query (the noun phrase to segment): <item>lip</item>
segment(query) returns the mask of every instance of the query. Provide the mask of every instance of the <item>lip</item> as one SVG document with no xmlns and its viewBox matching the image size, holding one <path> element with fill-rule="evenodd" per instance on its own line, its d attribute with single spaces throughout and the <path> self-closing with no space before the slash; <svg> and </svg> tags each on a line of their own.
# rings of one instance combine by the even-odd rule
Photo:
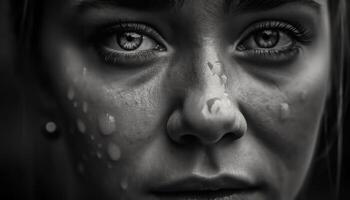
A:
<svg viewBox="0 0 350 200">
<path fill-rule="evenodd" d="M 150 192 L 154 195 L 160 199 L 191 199 L 195 200 L 208 199 L 218 199 L 216 200 L 226 199 L 224 200 L 246 199 L 245 197 L 256 192 L 261 189 L 259 185 L 254 183 L 248 179 L 236 176 L 226 175 L 219 175 L 221 176 L 212 177 L 192 176 L 184 178 L 163 183 L 156 187 Z"/>
</svg>

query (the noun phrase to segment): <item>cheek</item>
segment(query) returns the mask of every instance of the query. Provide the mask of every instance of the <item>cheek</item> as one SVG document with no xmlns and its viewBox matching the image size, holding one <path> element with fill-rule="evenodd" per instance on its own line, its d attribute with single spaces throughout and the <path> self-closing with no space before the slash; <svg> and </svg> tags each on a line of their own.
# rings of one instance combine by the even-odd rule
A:
<svg viewBox="0 0 350 200">
<path fill-rule="evenodd" d="M 135 159 L 143 150 L 160 129 L 160 124 L 166 124 L 159 122 L 163 119 L 159 91 L 159 79 L 155 78 L 139 87 L 134 87 L 130 88 L 123 83 L 115 82 L 107 82 L 86 63 L 74 50 L 62 51 L 60 58 L 61 63 L 55 67 L 55 83 L 60 83 L 56 85 L 66 116 L 66 139 L 72 151 L 74 158 L 74 164 L 77 172 L 84 177 L 88 177 L 94 179 L 95 187 L 100 187 L 104 190 L 110 186 L 115 185 L 115 180 L 125 180 L 124 176 L 128 176 L 127 171 L 131 172 L 136 170 L 129 170 L 130 166 L 135 166 Z M 126 183 L 121 181 L 121 189 L 125 188 Z M 115 191 L 111 189 L 107 191 Z"/>
<path fill-rule="evenodd" d="M 285 84 L 273 85 L 262 84 L 257 81 L 241 80 L 246 82 L 241 89 L 241 102 L 243 110 L 248 122 L 248 134 L 252 134 L 263 147 L 266 151 L 263 152 L 270 161 L 266 163 L 276 173 L 275 177 L 278 182 L 278 187 L 282 187 L 281 191 L 289 193 L 292 189 L 294 193 L 302 184 L 310 165 L 316 144 L 319 130 L 327 95 L 327 90 L 329 82 L 328 77 L 328 66 L 322 64 L 316 71 L 314 65 L 309 67 L 302 74 L 292 78 Z"/>
</svg>

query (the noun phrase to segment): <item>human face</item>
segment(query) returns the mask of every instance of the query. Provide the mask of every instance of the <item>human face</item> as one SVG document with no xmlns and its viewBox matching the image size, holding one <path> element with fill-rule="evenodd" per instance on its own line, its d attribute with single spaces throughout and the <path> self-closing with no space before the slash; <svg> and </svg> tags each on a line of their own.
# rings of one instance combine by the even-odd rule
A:
<svg viewBox="0 0 350 200">
<path fill-rule="evenodd" d="M 41 46 L 44 66 L 48 71 L 66 118 L 64 132 L 72 159 L 72 166 L 77 169 L 77 177 L 86 188 L 84 192 L 91 196 L 96 195 L 101 199 L 244 199 L 249 200 L 294 199 L 305 179 L 313 156 L 329 86 L 330 56 L 329 22 L 326 0 L 310 1 L 258 1 L 233 1 L 229 6 L 227 1 L 185 1 L 181 4 L 172 5 L 169 1 L 140 1 L 64 0 L 47 5 L 43 18 Z"/>
</svg>

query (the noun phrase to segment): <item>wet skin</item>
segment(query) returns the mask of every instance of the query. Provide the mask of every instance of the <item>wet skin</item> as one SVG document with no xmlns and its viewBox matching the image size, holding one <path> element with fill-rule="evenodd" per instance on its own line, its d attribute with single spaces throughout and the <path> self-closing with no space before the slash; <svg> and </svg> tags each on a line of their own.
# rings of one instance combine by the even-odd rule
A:
<svg viewBox="0 0 350 200">
<path fill-rule="evenodd" d="M 304 181 L 312 160 L 329 85 L 329 52 L 330 46 L 328 12 L 325 0 L 317 0 L 318 5 L 296 2 L 282 4 L 275 7 L 264 7 L 260 10 L 239 8 L 232 4 L 232 9 L 227 9 L 223 1 L 188 1 L 174 9 L 146 10 L 106 4 L 80 6 L 83 1 L 65 0 L 50 4 L 45 8 L 41 43 L 43 60 L 58 97 L 55 101 L 62 106 L 65 117 L 63 132 L 72 160 L 71 165 L 85 189 L 83 193 L 89 196 L 96 195 L 101 199 L 172 199 L 174 193 L 179 193 L 178 199 L 189 197 L 203 198 L 206 194 L 214 195 L 228 195 L 232 199 L 294 199 Z M 174 186 L 174 191 L 169 191 L 166 185 L 188 177 L 209 180 L 210 184 L 202 187 L 196 182 L 196 194 L 183 190 L 192 190 L 191 181 L 187 181 L 187 189 Z M 245 183 L 217 188 L 210 180 L 228 176 Z M 217 189 L 230 189 L 227 194 L 221 191 L 212 192 Z"/>
</svg>

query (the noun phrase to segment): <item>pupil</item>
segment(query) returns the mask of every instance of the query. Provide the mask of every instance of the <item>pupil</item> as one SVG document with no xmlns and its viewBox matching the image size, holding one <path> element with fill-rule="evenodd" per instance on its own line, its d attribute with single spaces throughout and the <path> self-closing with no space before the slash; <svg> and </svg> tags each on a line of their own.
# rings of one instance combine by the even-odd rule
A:
<svg viewBox="0 0 350 200">
<path fill-rule="evenodd" d="M 255 35 L 254 39 L 257 45 L 261 48 L 270 48 L 275 47 L 279 40 L 279 33 L 278 31 L 270 30 L 265 30 Z"/>
<path fill-rule="evenodd" d="M 138 49 L 141 46 L 143 39 L 142 35 L 139 34 L 134 32 L 125 32 L 123 33 L 117 37 L 117 41 L 119 46 L 124 50 L 131 51 Z"/>
</svg>

